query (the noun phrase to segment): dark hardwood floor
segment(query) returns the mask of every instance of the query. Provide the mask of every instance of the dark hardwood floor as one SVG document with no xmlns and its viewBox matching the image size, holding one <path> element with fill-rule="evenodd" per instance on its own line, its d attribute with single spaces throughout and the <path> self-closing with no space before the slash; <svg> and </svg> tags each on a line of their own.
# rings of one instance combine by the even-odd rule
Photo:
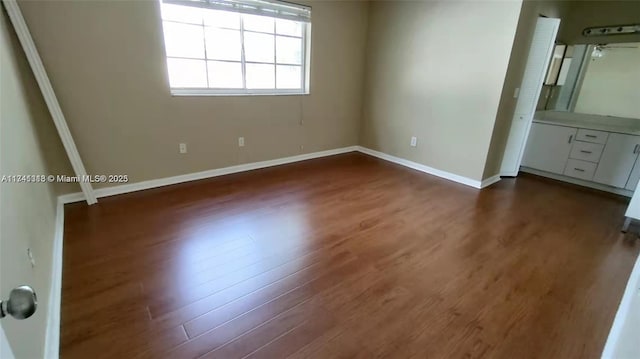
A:
<svg viewBox="0 0 640 359">
<path fill-rule="evenodd" d="M 620 234 L 627 199 L 529 175 L 502 181 L 481 191 L 356 153 L 337 156 L 102 199 L 97 206 L 76 203 L 65 207 L 65 227 L 61 351 L 62 358 L 375 358 L 599 358 L 640 245 L 632 234 Z"/>
</svg>

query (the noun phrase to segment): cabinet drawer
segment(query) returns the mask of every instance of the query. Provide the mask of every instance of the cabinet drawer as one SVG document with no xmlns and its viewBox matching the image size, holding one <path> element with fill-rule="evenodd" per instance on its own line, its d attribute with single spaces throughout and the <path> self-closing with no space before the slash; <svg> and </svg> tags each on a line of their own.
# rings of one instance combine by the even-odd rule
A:
<svg viewBox="0 0 640 359">
<path fill-rule="evenodd" d="M 579 129 L 576 136 L 576 140 L 581 141 L 594 143 L 605 144 L 607 140 L 608 134 L 607 132 L 598 131 L 585 129 Z"/>
<path fill-rule="evenodd" d="M 578 160 L 573 159 L 569 159 L 565 168 L 564 174 L 568 176 L 577 178 L 585 180 L 592 180 L 596 169 L 597 164 L 596 163 Z"/>
<path fill-rule="evenodd" d="M 575 159 L 597 163 L 601 156 L 604 146 L 605 145 L 594 143 L 584 142 L 575 140 L 570 154 L 570 158 Z"/>
</svg>

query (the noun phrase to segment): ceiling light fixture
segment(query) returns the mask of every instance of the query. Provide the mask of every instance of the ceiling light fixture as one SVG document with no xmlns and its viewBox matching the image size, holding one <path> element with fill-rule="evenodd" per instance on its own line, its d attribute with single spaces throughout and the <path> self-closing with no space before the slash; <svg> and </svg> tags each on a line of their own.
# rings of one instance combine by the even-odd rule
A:
<svg viewBox="0 0 640 359">
<path fill-rule="evenodd" d="M 614 35 L 633 34 L 640 33 L 640 24 L 633 24 L 629 25 L 620 25 L 601 27 L 592 27 L 586 28 L 582 31 L 583 36 L 605 36 Z"/>
</svg>

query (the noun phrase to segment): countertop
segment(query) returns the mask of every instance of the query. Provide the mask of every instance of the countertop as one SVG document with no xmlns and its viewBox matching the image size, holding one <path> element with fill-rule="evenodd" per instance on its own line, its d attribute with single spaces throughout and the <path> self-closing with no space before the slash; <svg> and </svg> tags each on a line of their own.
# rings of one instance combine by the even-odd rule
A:
<svg viewBox="0 0 640 359">
<path fill-rule="evenodd" d="M 588 129 L 627 134 L 636 135 L 640 135 L 640 119 L 623 118 L 619 117 L 596 115 L 555 111 L 537 111 L 534 116 L 533 122 L 539 123 Z"/>
</svg>

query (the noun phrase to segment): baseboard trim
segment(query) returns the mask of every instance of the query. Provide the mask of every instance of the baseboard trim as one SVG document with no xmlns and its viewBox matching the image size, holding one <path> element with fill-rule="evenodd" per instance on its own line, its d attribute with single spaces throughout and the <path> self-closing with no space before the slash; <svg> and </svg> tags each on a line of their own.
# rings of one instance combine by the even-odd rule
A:
<svg viewBox="0 0 640 359">
<path fill-rule="evenodd" d="M 593 182 L 587 181 L 547 172 L 527 167 L 521 167 L 520 170 L 522 172 L 534 174 L 540 176 L 549 178 L 568 183 L 612 193 L 628 197 L 633 197 L 633 191 L 618 188 L 605 185 L 601 185 Z"/>
<path fill-rule="evenodd" d="M 340 154 L 358 151 L 358 146 L 347 147 L 293 156 L 276 159 L 232 166 L 216 169 L 169 177 L 139 182 L 117 186 L 97 189 L 94 191 L 97 198 L 100 198 L 133 192 L 156 188 L 176 184 L 226 175 L 270 167 Z M 80 192 L 63 195 L 60 197 L 63 203 L 70 203 L 84 200 L 84 195 Z"/>
<path fill-rule="evenodd" d="M 481 188 L 485 188 L 490 186 L 495 183 L 499 182 L 501 180 L 501 176 L 499 175 L 495 175 L 486 179 L 481 182 Z"/>
<path fill-rule="evenodd" d="M 640 257 L 638 257 L 630 276 L 624 293 L 620 303 L 601 356 L 602 359 L 614 359 L 618 348 L 619 340 L 622 335 L 622 331 L 626 323 L 626 319 L 630 317 L 629 313 L 633 305 L 640 305 L 640 296 L 637 294 L 640 289 Z M 636 303 L 633 302 L 635 297 Z"/>
<path fill-rule="evenodd" d="M 57 198 L 56 213 L 52 261 L 51 286 L 48 301 L 49 306 L 48 310 L 44 354 L 44 358 L 51 359 L 55 359 L 59 358 L 60 329 L 61 311 L 61 303 L 63 252 L 64 220 L 64 203 L 61 197 Z"/>
<path fill-rule="evenodd" d="M 341 148 L 276 159 L 233 166 L 181 175 L 139 182 L 94 190 L 96 197 L 100 198 L 123 194 L 177 184 L 259 169 L 308 160 L 351 152 L 359 152 L 445 179 L 479 189 L 485 188 L 501 180 L 499 174 L 481 181 L 476 180 L 441 170 L 391 155 L 361 146 L 350 146 Z M 84 197 L 83 193 L 79 192 L 60 196 L 59 200 L 64 204 L 83 201 Z"/>
<path fill-rule="evenodd" d="M 85 195 L 81 192 L 76 192 L 74 193 L 73 193 L 62 195 L 58 197 L 58 201 L 64 205 L 65 204 L 83 201 L 85 200 Z"/>
<path fill-rule="evenodd" d="M 382 152 L 370 149 L 366 147 L 358 146 L 358 151 L 369 155 L 410 168 L 432 175 L 472 187 L 479 189 L 483 188 L 500 180 L 500 176 L 495 176 L 490 178 L 491 181 L 487 180 L 486 184 L 481 181 L 476 180 L 444 171 L 405 159 L 387 154 Z"/>
</svg>

